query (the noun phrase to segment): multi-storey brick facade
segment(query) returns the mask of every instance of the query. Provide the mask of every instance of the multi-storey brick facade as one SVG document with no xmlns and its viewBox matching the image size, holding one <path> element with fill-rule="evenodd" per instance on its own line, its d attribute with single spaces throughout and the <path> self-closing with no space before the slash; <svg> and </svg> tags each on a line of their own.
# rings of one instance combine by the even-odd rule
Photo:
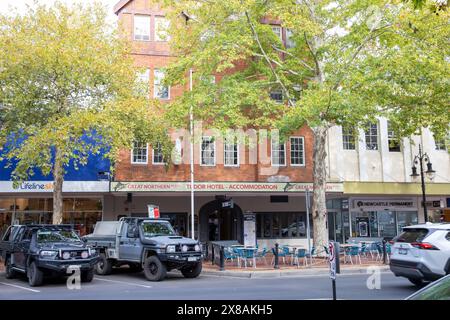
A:
<svg viewBox="0 0 450 320">
<path fill-rule="evenodd" d="M 239 156 L 236 165 L 225 165 L 223 141 L 219 138 L 214 143 L 214 157 L 208 165 L 202 165 L 200 137 L 209 136 L 208 132 L 196 134 L 194 148 L 195 205 L 193 212 L 195 219 L 195 236 L 202 241 L 236 239 L 242 242 L 249 231 L 244 228 L 244 213 L 249 212 L 255 215 L 256 224 L 255 237 L 260 245 L 271 245 L 275 242 L 300 244 L 306 242 L 307 212 L 305 190 L 312 187 L 312 158 L 313 136 L 311 130 L 306 126 L 291 134 L 285 144 L 283 165 L 274 164 L 270 142 L 254 146 L 240 145 L 237 150 Z M 409 169 L 413 156 L 413 150 L 405 139 L 398 152 L 386 150 L 389 139 L 383 131 L 370 137 L 372 145 L 365 147 L 368 137 L 361 132 L 353 142 L 346 134 L 344 138 L 340 127 L 331 128 L 327 145 L 328 187 L 327 191 L 328 225 L 330 238 L 344 242 L 350 237 L 392 237 L 400 231 L 402 226 L 415 223 L 423 219 L 420 213 L 420 187 L 409 179 Z M 162 213 L 170 218 L 181 233 L 190 234 L 191 225 L 190 170 L 190 140 L 185 138 L 180 142 L 182 161 L 166 167 L 159 162 L 154 164 L 152 147 L 138 151 L 136 158 L 129 150 L 122 150 L 121 160 L 117 165 L 111 195 L 105 197 L 103 219 L 116 219 L 121 215 L 141 215 L 146 213 L 148 204 L 159 205 Z M 164 16 L 164 11 L 156 0 L 122 0 L 114 8 L 124 33 L 132 43 L 132 54 L 137 66 L 148 69 L 149 97 L 155 98 L 154 71 L 170 64 L 176 57 L 171 55 L 169 41 L 163 41 L 155 31 Z M 448 153 L 428 151 L 432 157 L 440 161 L 438 183 L 427 186 L 429 195 L 443 206 L 450 201 L 448 192 L 442 191 L 449 187 Z M 189 89 L 187 85 L 170 88 L 170 93 L 164 92 L 162 103 L 168 103 Z M 274 30 L 287 45 L 287 32 L 282 26 L 280 21 L 267 20 Z M 297 150 L 303 148 L 301 162 L 291 143 L 297 143 Z M 372 139 L 381 144 L 380 151 L 373 150 Z M 221 77 L 217 74 L 214 81 L 219 82 Z M 136 25 L 142 34 L 135 34 Z M 231 198 L 235 207 L 229 208 Z"/>
</svg>

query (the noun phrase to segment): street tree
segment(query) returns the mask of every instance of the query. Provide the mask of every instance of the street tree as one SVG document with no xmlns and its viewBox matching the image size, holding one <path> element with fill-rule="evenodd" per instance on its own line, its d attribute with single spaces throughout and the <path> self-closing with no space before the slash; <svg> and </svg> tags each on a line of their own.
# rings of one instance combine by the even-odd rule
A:
<svg viewBox="0 0 450 320">
<path fill-rule="evenodd" d="M 449 49 L 448 44 L 449 30 L 447 10 L 438 15 L 426 6 L 417 11 L 412 4 L 397 0 L 328 0 L 274 0 L 270 1 L 252 0 L 231 0 L 187 1 L 165 0 L 171 23 L 171 40 L 173 53 L 179 58 L 168 68 L 167 82 L 183 83 L 189 70 L 194 70 L 196 86 L 167 108 L 172 121 L 180 125 L 187 125 L 190 113 L 210 127 L 226 128 L 249 127 L 278 127 L 284 136 L 306 124 L 314 133 L 313 158 L 313 210 L 314 246 L 320 248 L 328 242 L 326 201 L 325 194 L 327 178 L 326 157 L 326 144 L 328 129 L 336 124 L 360 128 L 382 116 L 391 119 L 399 136 L 408 136 L 423 127 L 430 127 L 438 134 L 444 135 L 449 125 L 448 100 Z M 275 90 L 282 92 L 284 103 L 278 103 L 268 98 L 270 92 Z M 213 74 L 220 75 L 219 82 L 203 81 Z M 274 26 L 282 24 L 286 34 Z"/>
<path fill-rule="evenodd" d="M 15 166 L 11 176 L 16 184 L 29 178 L 39 170 L 45 175 L 52 174 L 54 179 L 53 206 L 53 224 L 61 224 L 63 217 L 63 205 L 62 190 L 65 172 L 70 164 L 76 168 L 87 164 L 90 155 L 101 155 L 111 160 L 112 168 L 123 148 L 131 148 L 133 141 L 162 142 L 167 151 L 170 147 L 159 104 L 148 99 L 145 89 L 136 76 L 138 69 L 134 67 L 129 51 L 130 45 L 106 19 L 106 10 L 99 4 L 84 5 L 80 4 L 66 5 L 58 2 L 52 7 L 36 4 L 22 14 L 15 12 L 0 17 L 0 160 L 6 160 L 9 166 Z"/>
</svg>

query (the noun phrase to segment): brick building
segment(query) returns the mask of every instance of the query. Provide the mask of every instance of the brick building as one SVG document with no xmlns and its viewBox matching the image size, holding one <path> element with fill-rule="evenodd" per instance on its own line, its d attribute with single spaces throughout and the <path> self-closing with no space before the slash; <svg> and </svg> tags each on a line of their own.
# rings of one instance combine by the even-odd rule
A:
<svg viewBox="0 0 450 320">
<path fill-rule="evenodd" d="M 306 239 L 306 222 L 305 187 L 312 187 L 312 154 L 313 138 L 311 130 L 306 126 L 289 136 L 285 143 L 277 143 L 267 140 L 265 144 L 245 145 L 236 141 L 232 143 L 203 130 L 194 130 L 194 147 L 195 233 L 202 241 L 235 239 L 243 241 L 244 233 L 244 213 L 252 213 L 256 220 L 256 237 L 259 242 L 292 241 L 298 243 Z M 158 205 L 163 216 L 168 216 L 181 234 L 190 235 L 191 208 L 190 187 L 190 139 L 183 137 L 175 140 L 181 161 L 172 163 L 167 170 L 157 147 L 143 144 L 136 144 L 134 150 L 123 150 L 120 161 L 117 165 L 111 194 L 105 202 L 104 219 L 116 219 L 121 215 L 146 215 L 148 204 Z M 177 58 L 171 55 L 168 38 L 164 32 L 168 25 L 158 1 L 132 0 L 117 3 L 114 10 L 127 37 L 132 41 L 132 52 L 136 65 L 146 70 L 138 77 L 147 84 L 150 97 L 169 102 L 190 88 L 188 82 L 185 87 L 164 88 L 158 83 L 163 75 L 161 69 Z M 329 192 L 342 192 L 342 183 L 329 183 Z M 284 40 L 287 32 L 278 25 L 273 25 L 274 32 L 278 32 Z M 213 81 L 220 81 L 220 77 L 216 76 Z"/>
</svg>

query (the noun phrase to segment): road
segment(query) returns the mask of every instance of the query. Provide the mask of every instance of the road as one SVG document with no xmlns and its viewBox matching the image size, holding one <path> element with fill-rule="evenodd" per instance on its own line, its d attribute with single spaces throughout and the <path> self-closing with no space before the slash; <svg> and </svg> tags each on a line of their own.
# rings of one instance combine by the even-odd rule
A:
<svg viewBox="0 0 450 320">
<path fill-rule="evenodd" d="M 142 273 L 129 273 L 118 269 L 114 274 L 107 276 L 96 276 L 92 282 L 87 284 L 81 283 L 81 289 L 68 290 L 65 279 L 48 279 L 42 287 L 29 287 L 25 277 L 11 280 L 5 279 L 4 273 L 0 273 L 0 300 L 58 300 L 62 299 L 67 300 L 93 300 L 97 299 L 108 300 L 136 300 L 145 299 L 184 300 L 188 299 L 197 300 L 269 300 L 328 299 L 332 298 L 331 281 L 328 276 L 304 276 L 273 278 L 268 279 L 227 277 L 208 275 L 202 275 L 196 279 L 185 279 L 179 274 L 175 272 L 169 273 L 167 279 L 162 282 L 147 282 Z M 346 300 L 403 299 L 417 290 L 407 279 L 394 277 L 389 271 L 380 274 L 381 289 L 368 290 L 366 283 L 369 275 L 361 274 L 348 274 L 338 275 L 337 284 L 337 298 Z"/>
</svg>

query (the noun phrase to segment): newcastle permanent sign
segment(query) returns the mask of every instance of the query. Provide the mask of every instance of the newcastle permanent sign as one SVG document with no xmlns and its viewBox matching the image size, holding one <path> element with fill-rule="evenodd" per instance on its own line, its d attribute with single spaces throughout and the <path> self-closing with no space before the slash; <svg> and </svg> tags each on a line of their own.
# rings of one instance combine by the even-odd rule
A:
<svg viewBox="0 0 450 320">
<path fill-rule="evenodd" d="M 194 191 L 207 192 L 269 192 L 273 193 L 280 192 L 303 192 L 308 189 L 312 190 L 312 183 L 293 183 L 289 182 L 285 183 L 245 182 L 195 182 Z M 111 192 L 190 192 L 190 182 L 111 182 Z M 332 192 L 343 193 L 343 184 L 339 183 L 328 183 L 326 189 L 327 192 Z"/>
</svg>

